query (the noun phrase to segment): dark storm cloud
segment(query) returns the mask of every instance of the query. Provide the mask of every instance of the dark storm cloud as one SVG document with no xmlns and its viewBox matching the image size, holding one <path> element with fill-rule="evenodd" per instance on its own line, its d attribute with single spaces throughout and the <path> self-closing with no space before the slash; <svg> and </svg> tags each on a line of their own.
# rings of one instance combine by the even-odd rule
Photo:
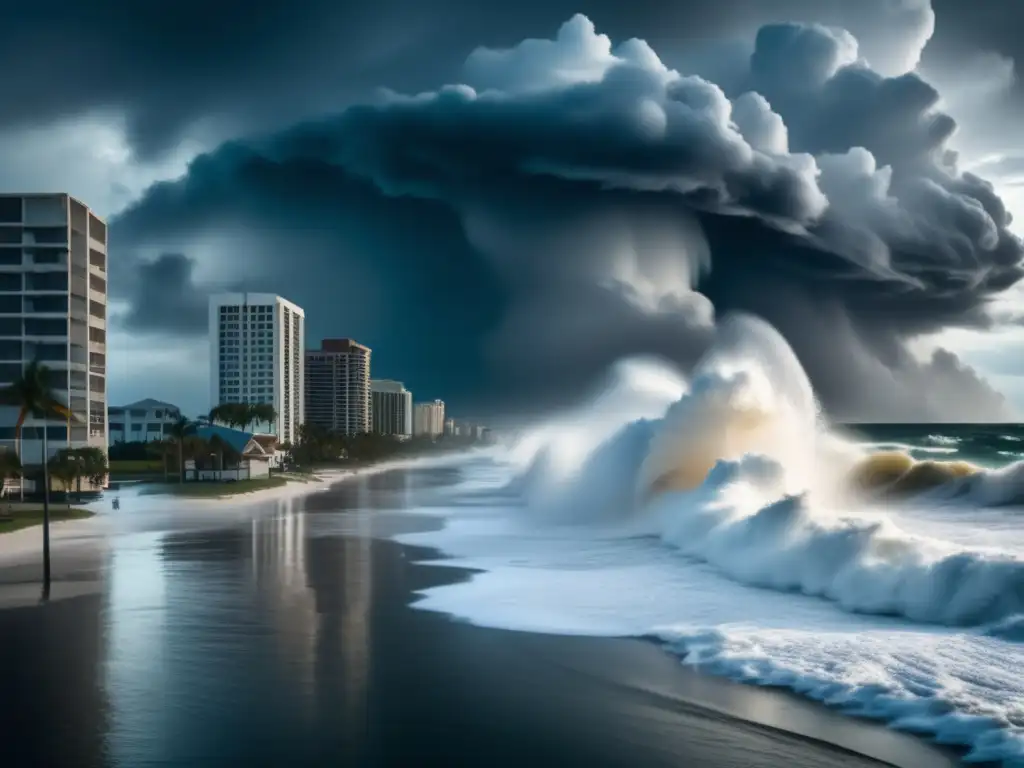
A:
<svg viewBox="0 0 1024 768">
<path fill-rule="evenodd" d="M 873 43 L 872 60 L 911 59 L 930 29 L 931 11 L 925 0 L 773 0 L 731 0 L 713 3 L 652 0 L 551 0 L 496 4 L 465 0 L 378 0 L 372 3 L 342 3 L 314 0 L 300 4 L 264 0 L 256 13 L 252 5 L 234 0 L 181 0 L 170 13 L 158 5 L 107 0 L 53 0 L 47 3 L 6 3 L 0 33 L 0 128 L 37 125 L 95 111 L 124 116 L 132 145 L 142 157 L 172 147 L 184 133 L 196 131 L 226 138 L 238 131 L 277 126 L 363 98 L 382 83 L 403 90 L 426 88 L 453 74 L 476 45 L 508 46 L 539 30 L 551 29 L 577 11 L 586 14 L 615 36 L 641 36 L 669 52 L 693 48 L 708 39 L 750 32 L 762 23 L 809 17 L 848 28 Z"/>
<path fill-rule="evenodd" d="M 208 327 L 207 312 L 209 290 L 197 285 L 193 279 L 195 264 L 193 260 L 181 254 L 163 254 L 152 262 L 141 262 L 133 266 L 137 271 L 130 283 L 132 291 L 128 297 L 130 304 L 129 311 L 122 317 L 114 316 L 113 321 L 116 326 L 129 328 L 133 331 L 167 333 L 175 335 L 194 335 L 206 332 Z"/>
<path fill-rule="evenodd" d="M 407 379 L 424 398 L 461 396 L 467 403 L 482 385 L 481 349 L 473 340 L 498 324 L 506 290 L 467 243 L 458 220 L 448 207 L 427 201 L 385 199 L 370 185 L 310 152 L 310 157 L 283 163 L 236 143 L 198 159 L 183 180 L 154 185 L 139 204 L 111 222 L 112 242 L 117 243 L 118 258 L 111 257 L 111 287 L 124 300 L 152 291 L 140 285 L 145 259 L 131 255 L 151 244 L 180 240 L 181 233 L 244 232 L 224 247 L 222 276 L 167 296 L 206 295 L 245 274 L 245 289 L 276 292 L 302 305 L 307 311 L 307 340 L 311 346 L 323 337 L 352 336 L 373 347 L 374 375 Z M 206 323 L 206 307 L 180 306 L 176 314 L 198 313 Z"/>
<path fill-rule="evenodd" d="M 945 350 L 920 363 L 906 349 L 908 339 L 950 326 L 985 325 L 987 300 L 1021 278 L 1021 243 L 1005 230 L 1010 218 L 987 181 L 958 171 L 943 145 L 956 124 L 936 110 L 937 92 L 914 74 L 885 78 L 859 63 L 856 42 L 849 34 L 816 26 L 783 25 L 762 30 L 742 80 L 769 95 L 725 92 L 702 78 L 681 76 L 663 65 L 648 45 L 632 40 L 615 47 L 578 16 L 551 41 L 530 41 L 510 51 L 476 51 L 466 65 L 465 86 L 385 99 L 251 143 L 230 145 L 198 160 L 183 180 L 158 185 L 113 225 L 123 242 L 145 244 L 182 225 L 202 230 L 219 222 L 321 233 L 320 248 L 301 249 L 285 235 L 273 238 L 272 248 L 291 261 L 272 287 L 309 306 L 333 306 L 320 298 L 332 283 L 346 299 L 386 281 L 395 321 L 378 326 L 379 347 L 408 353 L 411 383 L 430 380 L 431 393 L 480 408 L 472 395 L 488 392 L 492 410 L 567 401 L 623 354 L 656 353 L 688 366 L 712 338 L 714 310 L 750 309 L 777 325 L 793 344 L 827 407 L 839 418 L 985 420 L 1007 415 L 1000 397 Z M 334 321 L 359 322 L 342 301 L 333 305 Z"/>
</svg>

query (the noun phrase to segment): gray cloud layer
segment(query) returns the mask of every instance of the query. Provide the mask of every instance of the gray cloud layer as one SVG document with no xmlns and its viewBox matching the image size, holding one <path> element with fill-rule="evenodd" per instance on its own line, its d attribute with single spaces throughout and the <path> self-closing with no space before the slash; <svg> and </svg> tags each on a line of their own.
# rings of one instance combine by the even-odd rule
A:
<svg viewBox="0 0 1024 768">
<path fill-rule="evenodd" d="M 918 76 L 900 73 L 916 57 L 929 29 L 920 3 L 902 5 L 915 21 L 902 31 L 887 78 L 867 67 L 852 35 L 817 25 L 774 25 L 759 30 L 749 59 L 723 48 L 714 65 L 731 74 L 720 87 L 701 77 L 682 75 L 663 64 L 650 46 L 634 39 L 614 45 L 582 17 L 572 18 L 552 41 L 528 40 L 511 49 L 474 51 L 459 84 L 416 96 L 394 95 L 251 142 L 229 144 L 196 161 L 184 179 L 155 186 L 114 225 L 124 244 L 151 245 L 179 230 L 263 227 L 266 251 L 248 255 L 261 264 L 285 258 L 272 287 L 309 306 L 332 307 L 333 327 L 367 328 L 387 364 L 406 366 L 413 384 L 471 407 L 498 410 L 547 407 L 573 398 L 620 355 L 654 352 L 688 366 L 712 338 L 714 311 L 751 310 L 777 325 L 793 344 L 827 406 L 838 418 L 984 420 L 1008 416 L 1002 398 L 945 350 L 920 363 L 906 349 L 908 339 L 951 326 L 984 326 L 986 301 L 1021 278 L 1021 243 L 1006 230 L 1010 217 L 987 181 L 958 171 L 945 146 L 956 122 L 937 110 L 938 93 Z M 168 309 L 139 300 L 148 290 L 138 286 L 129 320 L 138 328 L 169 327 L 158 319 Z M 186 292 L 193 288 L 180 259 L 172 276 Z"/>
</svg>

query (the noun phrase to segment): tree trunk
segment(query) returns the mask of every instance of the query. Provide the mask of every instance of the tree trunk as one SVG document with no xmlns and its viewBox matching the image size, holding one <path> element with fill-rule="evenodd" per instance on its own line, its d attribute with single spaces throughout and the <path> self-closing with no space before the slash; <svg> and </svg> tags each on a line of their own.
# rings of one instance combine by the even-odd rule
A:
<svg viewBox="0 0 1024 768">
<path fill-rule="evenodd" d="M 43 427 L 43 438 L 42 442 L 43 448 L 42 462 L 43 470 L 43 580 L 42 601 L 48 601 L 51 589 L 50 533 L 49 493 L 48 446 L 46 424 L 44 420 Z"/>
<path fill-rule="evenodd" d="M 18 449 L 19 459 L 22 463 L 22 471 L 20 483 L 20 501 L 24 503 L 24 470 L 23 447 L 23 427 L 18 434 Z"/>
</svg>

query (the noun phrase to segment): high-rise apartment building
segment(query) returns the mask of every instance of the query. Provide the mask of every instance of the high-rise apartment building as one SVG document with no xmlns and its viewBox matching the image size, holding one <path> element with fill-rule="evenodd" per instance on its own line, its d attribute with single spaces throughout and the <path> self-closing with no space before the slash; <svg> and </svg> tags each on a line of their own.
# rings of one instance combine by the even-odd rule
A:
<svg viewBox="0 0 1024 768">
<path fill-rule="evenodd" d="M 305 419 L 304 371 L 305 321 L 303 309 L 278 295 L 259 293 L 224 293 L 211 296 L 209 308 L 211 359 L 211 401 L 213 405 L 224 403 L 272 404 L 277 416 L 276 424 L 268 425 L 274 431 L 280 442 L 295 443 L 299 436 L 298 429 Z"/>
<path fill-rule="evenodd" d="M 444 434 L 445 422 L 445 403 L 439 399 L 429 403 L 420 403 L 415 405 L 414 412 L 414 435 L 419 436 L 427 436 L 436 437 Z"/>
<path fill-rule="evenodd" d="M 357 434 L 371 432 L 370 348 L 349 339 L 323 339 L 320 349 L 305 351 L 306 377 L 306 419 L 310 423 L 340 434 Z"/>
<path fill-rule="evenodd" d="M 11 383 L 30 361 L 37 360 L 52 371 L 51 385 L 59 398 L 67 403 L 75 419 L 27 419 L 22 434 L 22 446 L 15 445 L 16 408 L 0 408 L 0 446 L 19 451 L 24 464 L 40 463 L 44 424 L 50 455 L 65 447 L 79 448 L 89 446 L 107 451 L 107 229 L 105 223 L 79 201 L 63 193 L 48 194 L 0 194 L 0 387 Z"/>
<path fill-rule="evenodd" d="M 401 382 L 390 380 L 371 380 L 371 386 L 372 404 L 371 402 L 372 429 L 375 434 L 398 436 L 403 438 L 413 436 L 413 412 L 412 393 L 406 389 Z"/>
</svg>

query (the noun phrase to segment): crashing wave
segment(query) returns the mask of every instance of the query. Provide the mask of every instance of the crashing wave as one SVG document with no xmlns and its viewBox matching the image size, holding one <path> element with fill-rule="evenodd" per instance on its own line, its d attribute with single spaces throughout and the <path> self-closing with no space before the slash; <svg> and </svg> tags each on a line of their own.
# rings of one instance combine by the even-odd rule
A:
<svg viewBox="0 0 1024 768">
<path fill-rule="evenodd" d="M 756 456 L 733 462 L 721 462 L 697 491 L 664 495 L 655 506 L 664 523 L 662 538 L 690 556 L 710 563 L 730 577 L 754 586 L 799 592 L 832 600 L 848 611 L 904 617 L 913 621 L 956 626 L 977 626 L 1005 620 L 1024 612 L 1024 562 L 1015 557 L 956 549 L 939 542 L 907 535 L 884 516 L 865 517 L 823 514 L 806 495 L 780 497 L 762 505 L 764 488 L 774 490 L 783 468 Z"/>
<path fill-rule="evenodd" d="M 527 495 L 531 512 L 548 521 L 585 523 L 625 518 L 644 520 L 647 530 L 691 557 L 712 564 L 732 578 L 753 585 L 814 595 L 832 600 L 848 611 L 901 616 L 914 621 L 960 626 L 998 622 L 1024 612 L 1024 561 L 1012 556 L 966 550 L 904 533 L 882 511 L 868 506 L 867 497 L 909 497 L 956 500 L 985 505 L 1014 504 L 1024 500 L 1024 464 L 989 472 L 965 462 L 917 461 L 905 453 L 888 451 L 867 456 L 833 436 L 822 422 L 810 384 L 791 350 L 776 331 L 758 319 L 742 316 L 725 321 L 716 346 L 698 366 L 686 391 L 656 417 L 620 418 L 617 430 L 608 429 L 616 409 L 603 411 L 600 431 L 605 437 L 567 459 L 550 443 L 530 471 L 545 482 L 531 487 Z M 558 473 L 543 469 L 558 460 Z"/>
</svg>

